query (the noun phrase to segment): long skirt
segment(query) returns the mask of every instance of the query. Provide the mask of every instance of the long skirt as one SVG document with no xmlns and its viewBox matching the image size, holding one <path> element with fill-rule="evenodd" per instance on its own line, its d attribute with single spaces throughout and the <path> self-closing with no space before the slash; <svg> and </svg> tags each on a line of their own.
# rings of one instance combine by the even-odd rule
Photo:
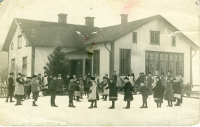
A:
<svg viewBox="0 0 200 127">
<path fill-rule="evenodd" d="M 80 93 L 83 94 L 85 93 L 84 88 L 85 87 L 79 87 Z"/>
<path fill-rule="evenodd" d="M 131 91 L 127 91 L 129 92 L 125 92 L 124 95 L 124 101 L 132 101 L 133 100 L 133 96 Z"/>
<path fill-rule="evenodd" d="M 154 101 L 157 103 L 163 103 L 163 98 L 154 98 Z"/>
<path fill-rule="evenodd" d="M 74 91 L 74 96 L 80 96 L 80 91 Z"/>
<path fill-rule="evenodd" d="M 96 98 L 92 98 L 94 97 L 90 98 L 90 94 L 89 97 L 88 101 L 91 102 L 97 100 L 99 100 L 99 96 L 97 92 L 96 90 Z"/>
</svg>

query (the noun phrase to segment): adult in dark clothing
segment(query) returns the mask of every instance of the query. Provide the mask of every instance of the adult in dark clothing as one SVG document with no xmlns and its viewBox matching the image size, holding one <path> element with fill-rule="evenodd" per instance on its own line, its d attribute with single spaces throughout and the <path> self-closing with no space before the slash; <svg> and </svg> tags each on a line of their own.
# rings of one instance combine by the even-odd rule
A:
<svg viewBox="0 0 200 127">
<path fill-rule="evenodd" d="M 113 78 L 115 83 L 117 83 L 117 78 L 116 71 L 113 71 L 113 73 L 112 78 Z"/>
<path fill-rule="evenodd" d="M 152 79 L 151 73 L 150 71 L 146 79 L 147 88 L 150 90 L 152 89 L 153 77 Z M 153 94 L 151 92 L 148 94 Z"/>
<path fill-rule="evenodd" d="M 121 90 L 124 90 L 124 101 L 127 101 L 127 106 L 123 109 L 129 109 L 130 107 L 130 101 L 134 100 L 133 99 L 132 90 L 132 85 L 129 81 L 129 78 L 127 77 L 124 78 L 125 86 L 122 87 Z"/>
<path fill-rule="evenodd" d="M 74 84 L 74 80 L 73 77 L 70 77 L 70 81 L 68 89 L 69 102 L 69 106 L 68 107 L 76 108 L 75 107 L 73 103 L 73 99 L 74 93 L 75 88 L 73 88 L 78 86 L 75 82 Z"/>
<path fill-rule="evenodd" d="M 10 73 L 9 75 L 8 82 L 8 92 L 6 101 L 7 103 L 9 98 L 10 98 L 10 102 L 14 102 L 12 99 L 14 88 L 14 81 L 13 77 L 14 73 Z"/>
<path fill-rule="evenodd" d="M 65 94 L 68 90 L 68 88 L 70 81 L 70 77 L 71 76 L 67 75 L 64 81 Z"/>
<path fill-rule="evenodd" d="M 150 91 L 144 83 L 141 83 L 140 93 L 142 94 L 143 105 L 139 108 L 148 108 L 147 103 L 147 101 L 148 95 Z"/>
<path fill-rule="evenodd" d="M 52 81 L 51 79 L 50 87 L 51 101 L 51 106 L 54 107 L 58 107 L 55 103 L 56 93 L 57 87 L 60 87 L 62 88 L 61 84 L 60 86 L 59 86 L 57 82 L 57 77 L 58 76 L 54 75 Z"/>
<path fill-rule="evenodd" d="M 90 82 L 90 77 L 87 77 L 86 80 L 85 87 L 84 85 L 85 95 L 87 95 L 88 98 L 89 95 L 89 89 L 92 85 L 91 80 Z"/>
<path fill-rule="evenodd" d="M 40 72 L 38 75 L 38 78 L 37 78 L 39 81 L 40 86 L 42 86 L 42 78 Z"/>
<path fill-rule="evenodd" d="M 33 106 L 39 106 L 35 104 L 37 103 L 36 102 L 38 98 L 40 89 L 40 84 L 35 80 L 37 80 L 37 76 L 35 75 L 33 75 L 31 83 L 31 91 L 33 95 L 33 100 L 34 98 L 33 103 L 32 107 Z"/>
<path fill-rule="evenodd" d="M 174 97 L 177 101 L 178 102 L 174 105 L 176 106 L 180 106 L 181 100 L 181 96 L 182 92 L 180 80 L 179 82 L 175 77 L 173 80 L 173 87 L 174 93 Z"/>
<path fill-rule="evenodd" d="M 116 83 L 112 77 L 110 80 L 109 86 L 105 89 L 109 89 L 109 101 L 112 101 L 112 106 L 108 108 L 110 109 L 114 109 L 115 107 L 115 102 L 117 99 L 118 95 L 117 94 L 117 90 Z"/>
<path fill-rule="evenodd" d="M 53 79 L 52 75 L 49 75 L 47 79 L 48 83 L 47 85 L 48 87 L 48 93 L 50 96 L 50 84 L 52 79 Z"/>
<path fill-rule="evenodd" d="M 166 101 L 167 99 L 168 103 L 168 107 L 172 107 L 172 101 L 174 100 L 173 89 L 171 79 L 171 77 L 167 77 L 165 90 L 164 97 Z"/>
<path fill-rule="evenodd" d="M 163 98 L 165 89 L 161 82 L 160 78 L 158 77 L 156 77 L 156 82 L 157 80 L 156 85 L 152 90 L 154 91 L 154 97 L 153 95 L 154 99 L 154 100 L 157 104 L 157 108 L 159 108 L 160 107 L 161 109 L 161 103 L 163 103 Z"/>
<path fill-rule="evenodd" d="M 15 106 L 22 105 L 21 102 L 22 99 L 21 99 L 24 95 L 24 85 L 21 78 L 21 73 L 19 73 L 18 72 L 16 81 L 15 86 L 15 97 L 17 101 L 16 102 Z"/>
<path fill-rule="evenodd" d="M 136 82 L 138 88 L 140 86 L 142 73 L 139 73 L 139 76 L 135 82 Z"/>
</svg>

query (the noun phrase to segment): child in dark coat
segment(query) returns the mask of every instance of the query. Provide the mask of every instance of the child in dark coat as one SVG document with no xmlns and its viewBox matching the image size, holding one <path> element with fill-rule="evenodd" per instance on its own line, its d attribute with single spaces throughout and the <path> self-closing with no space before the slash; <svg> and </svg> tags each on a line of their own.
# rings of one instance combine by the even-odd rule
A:
<svg viewBox="0 0 200 127">
<path fill-rule="evenodd" d="M 174 96 L 174 97 L 177 101 L 178 102 L 174 105 L 176 106 L 180 106 L 181 100 L 181 96 L 182 92 L 180 80 L 179 82 L 175 77 L 173 80 L 174 84 L 173 82 Z"/>
<path fill-rule="evenodd" d="M 165 89 L 161 82 L 160 78 L 158 77 L 156 77 L 156 86 L 152 89 L 154 92 L 154 100 L 157 104 L 157 108 L 159 108 L 160 107 L 161 109 L 161 103 L 163 103 L 163 98 Z"/>
<path fill-rule="evenodd" d="M 147 100 L 149 92 L 151 92 L 144 83 L 141 83 L 140 93 L 142 94 L 143 105 L 139 108 L 148 108 L 147 104 Z"/>
</svg>

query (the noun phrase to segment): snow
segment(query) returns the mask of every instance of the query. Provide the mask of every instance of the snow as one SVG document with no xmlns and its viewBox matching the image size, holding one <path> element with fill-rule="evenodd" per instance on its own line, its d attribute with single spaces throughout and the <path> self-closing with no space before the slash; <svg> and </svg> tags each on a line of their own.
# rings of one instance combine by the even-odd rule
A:
<svg viewBox="0 0 200 127">
<path fill-rule="evenodd" d="M 125 125 L 129 126 L 130 125 L 155 125 L 153 126 L 160 125 L 196 125 L 199 121 L 198 114 L 199 116 L 199 100 L 191 98 L 184 98 L 183 103 L 180 107 L 167 107 L 167 100 L 162 104 L 162 108 L 157 108 L 153 100 L 153 95 L 148 98 L 148 109 L 142 109 L 138 108 L 142 105 L 142 96 L 139 94 L 134 96 L 134 101 L 131 102 L 131 109 L 122 109 L 126 106 L 126 102 L 123 101 L 123 95 L 118 93 L 118 101 L 116 101 L 116 109 L 108 109 L 111 105 L 111 101 L 98 101 L 98 109 L 88 109 L 91 103 L 87 101 L 86 96 L 79 102 L 74 101 L 75 108 L 68 108 L 68 96 L 56 96 L 56 103 L 59 107 L 50 107 L 50 96 L 43 97 L 39 97 L 37 103 L 39 107 L 32 107 L 32 100 L 28 100 L 24 101 L 22 106 L 14 106 L 14 103 L 5 103 L 5 98 L 0 98 L 0 122 L 2 126 L 9 125 L 46 125 L 50 126 L 67 125 L 74 125 L 72 126 L 80 125 L 84 126 L 95 125 L 103 126 L 116 125 L 120 126 Z"/>
</svg>

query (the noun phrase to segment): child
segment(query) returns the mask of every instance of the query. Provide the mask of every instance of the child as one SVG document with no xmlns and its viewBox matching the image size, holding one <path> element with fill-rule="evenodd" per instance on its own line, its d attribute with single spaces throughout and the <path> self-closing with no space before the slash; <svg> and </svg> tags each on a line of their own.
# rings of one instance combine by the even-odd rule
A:
<svg viewBox="0 0 200 127">
<path fill-rule="evenodd" d="M 118 96 L 117 93 L 116 83 L 113 77 L 112 79 L 111 77 L 109 85 L 106 89 L 109 89 L 109 101 L 112 101 L 112 106 L 108 108 L 110 109 L 114 109 L 115 107 L 115 101 L 116 101 Z"/>
<path fill-rule="evenodd" d="M 168 107 L 172 107 L 172 101 L 174 100 L 173 93 L 173 89 L 171 81 L 171 78 L 169 77 L 167 77 L 166 86 L 164 96 L 165 100 L 169 101 L 168 102 Z"/>
<path fill-rule="evenodd" d="M 95 77 L 91 77 L 92 86 L 90 88 L 90 92 L 89 96 L 88 101 L 91 102 L 91 106 L 87 108 L 89 108 L 89 109 L 93 108 L 97 108 L 97 100 L 99 100 L 99 97 L 97 89 L 97 84 L 95 82 Z M 95 104 L 94 106 L 92 105 Z"/>
<path fill-rule="evenodd" d="M 127 106 L 123 108 L 126 109 L 130 109 L 130 101 L 134 100 L 133 99 L 132 90 L 132 85 L 129 81 L 129 78 L 127 77 L 124 78 L 125 84 L 126 85 L 122 87 L 121 90 L 125 89 L 124 90 L 124 101 L 127 101 Z"/>
<path fill-rule="evenodd" d="M 31 89 L 31 77 L 27 77 L 25 82 L 24 87 L 25 99 L 30 99 Z"/>
<path fill-rule="evenodd" d="M 141 83 L 140 93 L 142 94 L 143 101 L 143 105 L 139 108 L 148 108 L 147 103 L 147 101 L 148 95 L 150 91 L 144 83 Z"/>
<path fill-rule="evenodd" d="M 35 75 L 33 75 L 31 83 L 31 90 L 33 97 L 33 102 L 32 106 L 39 106 L 35 104 L 37 103 L 36 102 L 38 99 L 40 89 L 40 85 L 38 81 L 37 83 L 37 76 Z"/>
<path fill-rule="evenodd" d="M 157 104 L 157 108 L 159 108 L 160 107 L 161 109 L 161 103 L 163 103 L 164 88 L 164 87 L 161 83 L 161 81 L 159 77 L 156 77 L 155 81 L 156 79 L 156 86 L 152 89 L 154 92 L 154 100 Z"/>
<path fill-rule="evenodd" d="M 78 102 L 82 102 L 79 100 L 80 96 L 79 84 L 80 84 L 79 80 L 75 81 L 77 80 L 74 80 L 74 83 L 78 85 L 74 86 L 74 91 L 75 89 L 74 93 L 74 97 L 76 97 L 76 101 Z"/>
<path fill-rule="evenodd" d="M 118 74 L 117 79 L 116 86 L 118 90 L 122 85 L 122 82 L 125 82 L 120 78 L 120 74 Z"/>
<path fill-rule="evenodd" d="M 22 76 L 20 72 L 19 74 L 18 72 L 16 81 L 15 86 L 15 97 L 17 101 L 16 102 L 15 106 L 22 105 L 21 102 L 22 99 L 21 99 L 24 95 L 24 83 L 22 81 L 21 76 Z"/>
<path fill-rule="evenodd" d="M 70 77 L 67 73 L 66 79 L 64 81 L 64 86 L 65 90 L 64 88 L 64 94 L 66 94 L 68 90 L 68 86 L 70 82 Z"/>
<path fill-rule="evenodd" d="M 76 108 L 75 107 L 73 104 L 74 88 L 74 87 L 78 85 L 75 83 L 74 84 L 74 80 L 72 76 L 70 79 L 69 87 L 68 88 L 69 102 L 69 106 L 68 107 Z"/>
<path fill-rule="evenodd" d="M 181 100 L 181 94 L 182 90 L 181 89 L 181 85 L 180 80 L 179 82 L 177 77 L 175 78 L 174 76 L 173 83 L 174 81 L 173 85 L 174 93 L 174 97 L 177 101 L 178 102 L 174 105 L 176 106 L 180 106 Z"/>
<path fill-rule="evenodd" d="M 109 87 L 108 86 L 108 81 L 107 77 L 103 77 L 104 82 L 103 83 L 102 85 L 103 89 L 103 98 L 104 100 L 102 101 L 107 101 L 107 97 L 109 94 L 109 90 L 105 88 Z"/>
<path fill-rule="evenodd" d="M 85 96 L 86 94 L 88 98 L 89 96 L 89 89 L 91 85 L 92 87 L 92 84 L 90 80 L 90 77 L 87 77 L 86 79 L 85 88 L 84 86 L 85 94 Z"/>
<path fill-rule="evenodd" d="M 80 82 L 79 80 L 80 84 L 80 88 L 79 86 L 80 91 L 80 95 L 81 95 L 80 99 L 83 99 L 83 94 L 85 93 L 84 90 L 84 83 L 82 75 L 80 78 Z"/>
<path fill-rule="evenodd" d="M 149 72 L 147 78 L 146 82 L 147 80 L 147 87 L 150 91 L 152 89 L 152 85 L 153 81 L 151 74 L 151 72 Z M 149 92 L 149 96 L 150 95 L 153 93 Z"/>
</svg>

